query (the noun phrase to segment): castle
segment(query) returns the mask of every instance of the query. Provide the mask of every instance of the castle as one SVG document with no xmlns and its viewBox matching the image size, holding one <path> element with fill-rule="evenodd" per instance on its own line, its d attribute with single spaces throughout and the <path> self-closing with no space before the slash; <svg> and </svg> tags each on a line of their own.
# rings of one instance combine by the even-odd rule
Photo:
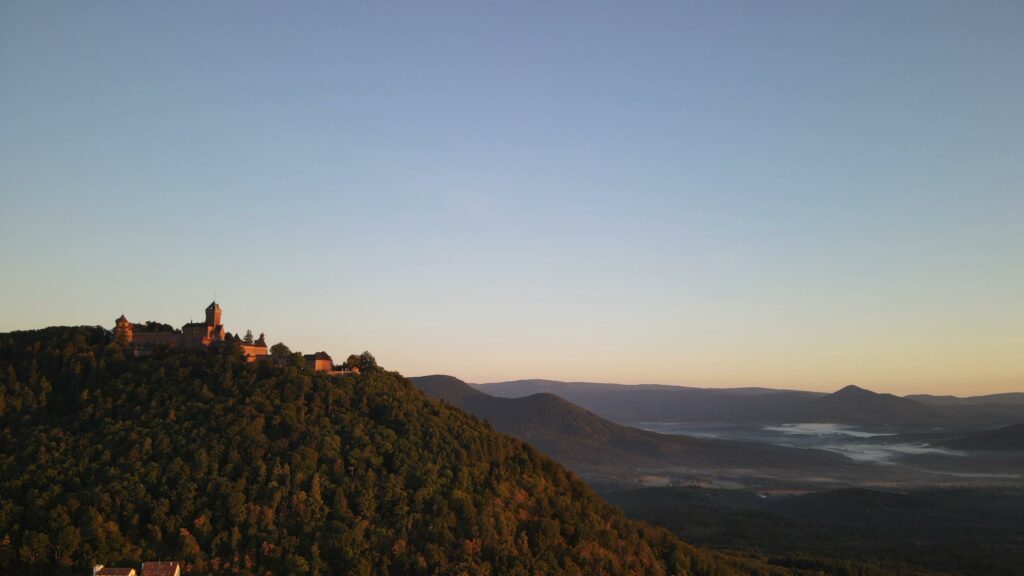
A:
<svg viewBox="0 0 1024 576">
<path fill-rule="evenodd" d="M 151 322 L 143 324 L 133 324 L 123 314 L 115 320 L 114 340 L 124 346 L 126 351 L 137 357 L 147 356 L 160 347 L 175 347 L 199 349 L 206 348 L 218 348 L 229 344 L 239 346 L 248 363 L 270 359 L 264 333 L 260 335 L 254 342 L 248 334 L 245 340 L 226 331 L 221 321 L 222 309 L 215 300 L 205 309 L 205 322 L 199 323 L 189 322 L 177 331 L 168 325 Z M 333 375 L 359 373 L 359 368 L 343 365 L 338 367 L 334 366 L 331 356 L 322 351 L 302 356 L 305 364 L 310 370 L 327 373 Z"/>
<path fill-rule="evenodd" d="M 269 356 L 264 334 L 260 334 L 259 339 L 254 341 L 249 338 L 244 342 L 239 336 L 225 331 L 224 326 L 221 322 L 222 310 L 215 300 L 205 309 L 205 322 L 187 323 L 179 330 L 174 330 L 169 326 L 153 323 L 133 324 L 122 314 L 115 322 L 114 335 L 115 341 L 124 345 L 136 356 L 146 356 L 159 347 L 209 348 L 223 346 L 227 344 L 238 344 L 250 363 Z"/>
</svg>

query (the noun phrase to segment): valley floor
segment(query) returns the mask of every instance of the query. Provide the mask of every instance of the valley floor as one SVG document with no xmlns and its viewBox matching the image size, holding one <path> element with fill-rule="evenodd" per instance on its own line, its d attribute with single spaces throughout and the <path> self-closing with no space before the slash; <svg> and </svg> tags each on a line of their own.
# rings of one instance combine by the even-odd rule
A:
<svg viewBox="0 0 1024 576">
<path fill-rule="evenodd" d="M 853 489 L 785 496 L 769 496 L 748 491 L 683 488 L 652 488 L 604 494 L 605 498 L 622 509 L 627 515 L 670 529 L 685 540 L 696 545 L 762 555 L 773 564 L 799 568 L 818 567 L 831 574 L 953 574 L 970 576 L 1024 574 L 1024 489 L 939 489 L 899 492 Z"/>
</svg>

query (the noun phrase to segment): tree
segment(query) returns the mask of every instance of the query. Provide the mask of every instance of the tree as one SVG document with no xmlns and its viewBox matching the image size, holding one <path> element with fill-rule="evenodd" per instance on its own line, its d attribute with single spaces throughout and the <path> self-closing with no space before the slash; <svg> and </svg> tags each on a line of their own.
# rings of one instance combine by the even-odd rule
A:
<svg viewBox="0 0 1024 576">
<path fill-rule="evenodd" d="M 171 325 L 154 321 L 145 321 L 145 330 L 153 332 L 177 332 Z"/>
<path fill-rule="evenodd" d="M 359 357 L 359 366 L 360 370 L 364 372 L 376 369 L 378 366 L 376 361 L 373 355 L 368 351 L 364 351 Z"/>
<path fill-rule="evenodd" d="M 289 366 L 300 368 L 305 365 L 305 361 L 301 353 L 293 352 L 283 343 L 280 342 L 270 347 L 270 353 L 275 362 L 280 365 Z"/>
<path fill-rule="evenodd" d="M 248 329 L 243 340 L 244 343 L 248 345 L 252 345 L 254 341 L 254 337 L 252 331 Z"/>
</svg>

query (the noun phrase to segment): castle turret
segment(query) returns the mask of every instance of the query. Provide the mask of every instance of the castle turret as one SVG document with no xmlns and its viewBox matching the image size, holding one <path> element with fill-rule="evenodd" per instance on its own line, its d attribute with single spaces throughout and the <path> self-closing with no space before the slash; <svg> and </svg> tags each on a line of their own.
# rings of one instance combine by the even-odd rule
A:
<svg viewBox="0 0 1024 576">
<path fill-rule="evenodd" d="M 206 309 L 206 326 L 215 327 L 221 325 L 221 308 L 214 300 Z"/>
<path fill-rule="evenodd" d="M 115 322 L 115 328 L 114 333 L 115 341 L 121 344 L 128 344 L 132 342 L 133 338 L 133 324 L 122 314 Z"/>
</svg>

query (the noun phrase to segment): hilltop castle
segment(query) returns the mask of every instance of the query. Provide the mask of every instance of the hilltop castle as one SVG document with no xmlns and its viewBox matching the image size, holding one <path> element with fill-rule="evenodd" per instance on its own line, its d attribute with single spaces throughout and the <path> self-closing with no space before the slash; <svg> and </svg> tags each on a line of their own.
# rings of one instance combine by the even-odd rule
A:
<svg viewBox="0 0 1024 576">
<path fill-rule="evenodd" d="M 135 356 L 144 356 L 150 354 L 156 347 L 172 347 L 203 348 L 218 347 L 228 344 L 239 344 L 249 363 L 268 356 L 268 348 L 262 333 L 256 341 L 244 341 L 238 336 L 225 331 L 224 325 L 221 323 L 222 309 L 214 300 L 205 310 L 205 323 L 187 323 L 179 330 L 174 330 L 169 326 L 155 323 L 133 324 L 123 315 L 116 319 L 114 331 L 115 341 L 121 343 L 130 349 Z"/>
</svg>

